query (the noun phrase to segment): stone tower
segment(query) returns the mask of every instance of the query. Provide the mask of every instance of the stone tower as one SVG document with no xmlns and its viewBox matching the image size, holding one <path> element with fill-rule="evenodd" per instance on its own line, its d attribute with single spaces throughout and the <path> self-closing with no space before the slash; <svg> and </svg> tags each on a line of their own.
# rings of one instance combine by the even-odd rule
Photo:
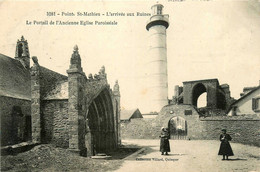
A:
<svg viewBox="0 0 260 172">
<path fill-rule="evenodd" d="M 159 4 L 156 4 L 151 7 L 152 11 L 152 15 L 145 28 L 149 31 L 149 54 L 147 63 L 148 73 L 148 80 L 149 86 L 148 84 L 149 99 L 149 103 L 152 111 L 156 111 L 159 112 L 162 107 L 168 104 L 168 86 L 167 63 L 167 57 L 166 34 L 166 30 L 169 25 L 168 19 L 169 15 L 163 14 L 163 5 Z"/>
<path fill-rule="evenodd" d="M 25 68 L 28 69 L 30 68 L 30 57 L 28 45 L 27 39 L 26 41 L 22 35 L 21 40 L 18 40 L 17 43 L 16 48 L 15 59 L 20 61 Z"/>
</svg>

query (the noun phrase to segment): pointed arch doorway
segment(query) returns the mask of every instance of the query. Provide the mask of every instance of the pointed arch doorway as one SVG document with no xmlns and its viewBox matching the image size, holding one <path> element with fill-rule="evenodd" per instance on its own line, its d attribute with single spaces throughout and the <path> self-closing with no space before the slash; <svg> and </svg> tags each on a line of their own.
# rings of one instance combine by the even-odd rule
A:
<svg viewBox="0 0 260 172">
<path fill-rule="evenodd" d="M 179 116 L 175 117 L 174 117 L 169 120 L 168 125 L 170 136 L 171 139 L 178 140 L 185 140 L 187 136 L 187 121 L 183 118 Z"/>
</svg>

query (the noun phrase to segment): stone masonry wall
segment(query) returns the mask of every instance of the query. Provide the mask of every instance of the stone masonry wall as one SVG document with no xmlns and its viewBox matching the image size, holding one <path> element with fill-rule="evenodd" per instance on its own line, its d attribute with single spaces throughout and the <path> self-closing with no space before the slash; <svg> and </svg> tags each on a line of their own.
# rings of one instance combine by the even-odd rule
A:
<svg viewBox="0 0 260 172">
<path fill-rule="evenodd" d="M 21 108 L 22 114 L 29 118 L 30 120 L 31 106 L 31 101 L 29 100 L 18 99 L 10 97 L 0 96 L 0 106 L 1 128 L 1 144 L 2 146 L 10 144 L 14 144 L 17 143 L 18 140 L 17 139 L 18 125 L 17 125 L 19 118 L 13 118 L 12 115 L 12 111 L 14 106 L 18 106 Z M 27 138 L 27 140 L 30 139 L 31 131 L 31 125 L 24 129 L 26 129 L 25 134 Z M 11 121 L 14 119 L 16 119 L 15 121 Z"/>
<path fill-rule="evenodd" d="M 51 143 L 56 146 L 58 147 L 67 148 L 69 147 L 69 122 L 68 117 L 69 119 L 68 112 L 68 101 L 66 100 L 47 100 L 42 102 L 42 108 L 43 106 L 42 113 L 42 122 L 43 126 L 42 133 L 42 142 L 45 143 Z"/>
<path fill-rule="evenodd" d="M 133 139 L 159 139 L 161 127 L 167 127 L 169 121 L 172 117 L 177 116 L 183 117 L 187 122 L 188 131 L 187 138 L 189 139 L 214 140 L 218 140 L 221 132 L 221 129 L 225 128 L 232 137 L 234 142 L 258 146 L 260 146 L 260 134 L 259 130 L 260 126 L 260 120 L 259 116 L 252 116 L 222 117 L 209 117 L 205 118 L 203 117 L 199 117 L 199 115 L 193 107 L 188 105 L 171 105 L 164 107 L 156 118 L 152 119 L 132 119 L 131 122 L 125 123 L 121 123 L 121 131 L 122 139 L 130 138 Z M 192 115 L 185 115 L 183 110 L 192 110 Z M 171 110 L 174 113 L 170 114 Z"/>
<path fill-rule="evenodd" d="M 170 119 L 176 116 L 178 116 L 182 117 L 187 121 L 188 125 L 188 137 L 192 139 L 193 139 L 197 138 L 200 134 L 202 130 L 200 125 L 198 124 L 200 123 L 199 119 L 199 115 L 195 109 L 192 106 L 188 105 L 168 105 L 170 106 L 166 106 L 162 109 L 157 117 L 153 119 L 147 119 L 143 118 L 137 119 L 131 119 L 131 122 L 127 123 L 121 123 L 122 137 L 123 139 L 127 138 L 142 139 L 158 139 L 161 132 L 161 127 L 168 127 L 168 123 Z M 192 111 L 192 115 L 185 115 L 185 110 L 189 110 Z"/>
<path fill-rule="evenodd" d="M 227 129 L 227 133 L 231 134 L 232 140 L 232 141 L 251 145 L 260 146 L 260 119 L 258 118 L 249 119 L 245 117 L 225 117 L 221 119 L 216 117 L 215 118 L 201 119 L 201 123 L 203 130 L 203 139 L 215 140 L 219 140 L 220 130 L 224 128 Z"/>
<path fill-rule="evenodd" d="M 184 96 L 183 98 L 184 104 L 193 104 L 193 98 L 194 92 L 192 91 L 198 91 L 193 89 L 198 85 L 196 84 L 203 84 L 205 87 L 207 91 L 208 100 L 207 101 L 207 107 L 216 108 L 217 106 L 217 94 L 218 82 L 215 80 L 210 80 L 208 81 L 187 82 L 184 82 L 183 88 L 183 92 Z"/>
<path fill-rule="evenodd" d="M 132 119 L 131 122 L 127 123 L 122 123 L 120 124 L 121 128 L 121 138 L 124 139 L 129 139 L 127 138 L 134 139 L 155 139 L 159 138 L 160 132 L 160 126 L 158 130 L 158 128 L 156 124 L 154 119 L 148 119 L 141 118 L 137 119 Z M 159 129 L 159 133 L 158 131 Z"/>
</svg>

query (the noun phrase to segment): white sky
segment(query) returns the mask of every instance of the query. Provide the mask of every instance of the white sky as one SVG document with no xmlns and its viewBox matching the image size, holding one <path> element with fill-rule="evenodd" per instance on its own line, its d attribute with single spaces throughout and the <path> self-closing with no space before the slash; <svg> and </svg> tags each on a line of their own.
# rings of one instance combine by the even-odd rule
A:
<svg viewBox="0 0 260 172">
<path fill-rule="evenodd" d="M 113 87 L 115 80 L 119 80 L 121 92 L 121 107 L 127 109 L 139 107 L 142 113 L 143 97 L 143 82 L 145 71 L 144 60 L 149 58 L 147 54 L 148 46 L 148 33 L 145 28 L 146 22 L 149 17 L 110 17 L 106 16 L 96 17 L 46 17 L 46 11 L 65 12 L 98 12 L 102 13 L 109 12 L 142 12 L 151 13 L 150 8 L 156 1 L 102 1 L 84 2 L 80 1 L 74 2 L 16 2 L 0 1 L 0 19 L 1 23 L 0 42 L 0 53 L 13 57 L 15 53 L 16 40 L 23 35 L 28 41 L 31 56 L 37 56 L 41 65 L 66 75 L 74 44 L 78 45 L 84 71 L 87 75 L 91 73 L 98 73 L 101 66 L 105 65 L 109 83 Z M 182 85 L 183 81 L 218 78 L 220 84 L 230 84 L 231 96 L 238 98 L 244 86 L 255 86 L 259 84 L 260 74 L 260 1 L 212 1 L 208 2 L 198 1 L 186 1 L 182 2 L 160 1 L 165 6 L 164 13 L 169 15 L 170 26 L 167 31 L 169 99 L 173 96 L 174 85 Z M 76 21 L 80 20 L 99 21 L 118 21 L 118 26 L 29 26 L 25 24 L 26 20 L 61 20 L 65 21 L 69 20 Z"/>
</svg>

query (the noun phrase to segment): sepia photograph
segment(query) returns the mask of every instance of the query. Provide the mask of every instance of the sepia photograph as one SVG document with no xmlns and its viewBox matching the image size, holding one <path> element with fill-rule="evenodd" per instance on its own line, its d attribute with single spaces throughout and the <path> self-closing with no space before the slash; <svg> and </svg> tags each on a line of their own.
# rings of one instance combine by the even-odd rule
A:
<svg viewBox="0 0 260 172">
<path fill-rule="evenodd" d="M 260 0 L 140 0 L 104 0 L 100 1 L 64 0 L 37 1 L 27 0 L 0 0 L 0 107 L 1 171 L 42 171 L 51 172 L 55 171 L 120 172 L 166 172 L 170 171 L 181 172 L 256 172 L 260 170 Z"/>
</svg>

